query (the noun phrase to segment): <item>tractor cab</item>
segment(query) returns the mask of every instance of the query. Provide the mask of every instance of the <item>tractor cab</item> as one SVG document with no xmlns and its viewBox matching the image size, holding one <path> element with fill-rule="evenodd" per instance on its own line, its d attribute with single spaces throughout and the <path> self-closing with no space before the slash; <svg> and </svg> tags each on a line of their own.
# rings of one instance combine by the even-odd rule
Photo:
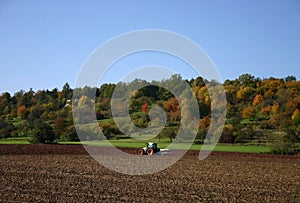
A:
<svg viewBox="0 0 300 203">
<path fill-rule="evenodd" d="M 151 154 L 156 153 L 160 151 L 161 150 L 157 147 L 157 143 L 149 142 L 148 142 L 144 148 L 138 150 L 138 154 L 141 155 L 153 155 Z"/>
<path fill-rule="evenodd" d="M 157 149 L 157 143 L 149 142 L 147 143 L 146 144 L 147 149 L 152 148 L 153 149 Z"/>
</svg>

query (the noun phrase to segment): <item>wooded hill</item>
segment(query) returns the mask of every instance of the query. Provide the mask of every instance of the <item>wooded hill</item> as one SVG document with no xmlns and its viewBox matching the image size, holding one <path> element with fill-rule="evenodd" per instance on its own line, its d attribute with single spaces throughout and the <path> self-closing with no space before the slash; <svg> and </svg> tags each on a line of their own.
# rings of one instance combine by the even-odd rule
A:
<svg viewBox="0 0 300 203">
<path fill-rule="evenodd" d="M 104 84 L 97 88 L 85 87 L 75 91 L 81 93 L 79 98 L 73 92 L 67 82 L 60 91 L 56 87 L 52 90 L 40 90 L 36 92 L 30 90 L 26 92 L 22 90 L 12 95 L 6 92 L 1 94 L 0 99 L 0 138 L 27 136 L 32 137 L 32 142 L 43 143 L 51 143 L 59 140 L 68 141 L 74 141 L 78 140 L 73 121 L 72 112 L 72 102 L 77 107 L 83 107 L 90 104 L 95 105 L 96 116 L 105 135 L 110 139 L 123 136 L 113 122 L 110 103 L 112 95 L 117 85 L 131 89 L 141 84 L 148 85 L 147 81 L 137 79 L 129 83 Z M 264 144 L 284 143 L 293 146 L 299 141 L 300 127 L 300 83 L 293 75 L 285 78 L 275 78 L 261 79 L 249 74 L 243 74 L 234 80 L 227 80 L 223 83 L 227 101 L 227 113 L 225 126 L 220 141 L 224 143 L 243 143 L 259 145 Z M 175 89 L 182 87 L 183 81 L 190 85 L 197 99 L 201 118 L 196 141 L 201 143 L 205 137 L 210 123 L 211 105 L 206 84 L 217 83 L 213 81 L 208 81 L 200 77 L 184 81 L 180 75 L 173 75 L 170 79 L 157 82 L 156 85 L 151 84 L 133 92 L 130 102 L 129 109 L 133 122 L 139 127 L 147 127 L 150 120 L 148 114 L 152 106 L 159 105 L 164 109 L 167 115 L 167 124 L 163 131 L 157 137 L 171 139 L 175 137 L 181 118 L 179 103 L 168 87 Z M 82 129 L 88 132 L 87 140 L 98 139 L 97 134 L 93 134 L 87 122 Z"/>
</svg>

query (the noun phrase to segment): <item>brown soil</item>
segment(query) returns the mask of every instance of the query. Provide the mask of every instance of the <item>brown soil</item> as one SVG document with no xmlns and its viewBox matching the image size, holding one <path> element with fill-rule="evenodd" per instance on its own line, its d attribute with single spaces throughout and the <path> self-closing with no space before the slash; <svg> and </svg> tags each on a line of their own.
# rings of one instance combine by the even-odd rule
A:
<svg viewBox="0 0 300 203">
<path fill-rule="evenodd" d="M 138 176 L 123 175 L 105 168 L 88 155 L 82 146 L 70 145 L 0 145 L 0 202 L 271 202 L 300 202 L 300 162 L 299 157 L 280 156 L 257 154 L 229 153 L 214 153 L 202 162 L 197 159 L 198 152 L 191 151 L 178 162 L 164 171 L 150 175 Z M 121 149 L 132 154 L 137 150 L 127 149 Z"/>
</svg>

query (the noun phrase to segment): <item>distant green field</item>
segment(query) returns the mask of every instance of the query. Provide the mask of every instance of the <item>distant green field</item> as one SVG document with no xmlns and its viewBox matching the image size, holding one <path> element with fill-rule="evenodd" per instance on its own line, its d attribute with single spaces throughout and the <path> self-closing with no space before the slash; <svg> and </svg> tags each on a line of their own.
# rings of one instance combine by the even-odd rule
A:
<svg viewBox="0 0 300 203">
<path fill-rule="evenodd" d="M 31 138 L 27 137 L 18 137 L 14 138 L 10 138 L 0 139 L 0 144 L 30 144 L 29 139 Z"/>
<path fill-rule="evenodd" d="M 233 152 L 254 153 L 263 153 L 270 152 L 272 148 L 273 147 L 267 146 L 257 146 L 237 145 L 217 144 L 214 149 L 213 151 L 228 152 Z M 145 146 L 146 141 L 137 140 L 133 139 L 119 139 L 117 140 L 110 140 L 110 142 L 113 146 L 117 147 L 132 148 L 140 148 Z M 27 137 L 22 137 L 20 138 L 12 138 L 2 139 L 0 140 L 0 144 L 30 144 L 29 139 L 31 138 Z M 86 141 L 82 142 L 59 142 L 59 144 L 82 144 L 96 146 L 110 146 L 110 144 L 103 141 Z M 170 143 L 169 140 L 164 140 L 159 141 L 158 139 L 154 139 L 150 141 L 157 142 L 159 147 L 162 148 L 167 148 Z M 193 144 L 190 149 L 191 150 L 201 150 L 202 146 L 202 145 L 197 144 Z M 182 148 L 179 144 L 178 149 L 182 149 Z"/>
<path fill-rule="evenodd" d="M 213 151 L 228 152 L 233 152 L 254 153 L 263 153 L 270 152 L 272 148 L 273 147 L 265 146 L 255 146 L 237 145 L 233 145 L 217 144 L 214 149 Z M 110 143 L 114 146 L 118 147 L 133 148 L 140 148 L 144 146 L 146 141 L 144 143 L 143 141 L 130 139 L 131 140 L 126 139 L 128 140 L 110 140 Z M 111 146 L 103 141 L 86 141 L 81 143 L 82 144 L 90 145 L 95 146 Z M 169 141 L 162 141 L 154 140 L 152 141 L 157 142 L 159 147 L 162 148 L 167 148 L 170 143 Z M 201 150 L 202 146 L 203 145 L 193 144 L 190 149 L 191 150 Z M 61 142 L 61 144 L 80 144 L 80 142 Z M 178 149 L 181 149 L 180 145 L 179 147 L 178 145 Z"/>
<path fill-rule="evenodd" d="M 214 149 L 214 151 L 227 152 L 234 152 L 251 153 L 266 153 L 271 151 L 272 147 L 266 146 L 252 146 L 234 145 L 226 145 L 218 144 Z M 192 147 L 193 149 L 193 146 Z"/>
</svg>

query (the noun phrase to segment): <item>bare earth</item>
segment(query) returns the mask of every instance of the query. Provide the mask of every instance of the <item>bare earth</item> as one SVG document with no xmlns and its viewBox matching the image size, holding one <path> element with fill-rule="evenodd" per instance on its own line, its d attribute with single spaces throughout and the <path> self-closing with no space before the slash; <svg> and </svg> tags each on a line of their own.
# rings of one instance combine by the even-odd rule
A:
<svg viewBox="0 0 300 203">
<path fill-rule="evenodd" d="M 87 154 L 82 146 L 40 145 L 0 145 L 0 202 L 300 202 L 300 157 L 292 157 L 268 155 L 261 155 L 230 153 L 214 153 L 202 162 L 197 159 L 198 152 L 191 151 L 173 166 L 161 172 L 152 175 L 136 176 L 123 175 L 105 168 L 99 164 Z M 135 151 L 124 149 L 122 150 L 131 153 Z"/>
</svg>

